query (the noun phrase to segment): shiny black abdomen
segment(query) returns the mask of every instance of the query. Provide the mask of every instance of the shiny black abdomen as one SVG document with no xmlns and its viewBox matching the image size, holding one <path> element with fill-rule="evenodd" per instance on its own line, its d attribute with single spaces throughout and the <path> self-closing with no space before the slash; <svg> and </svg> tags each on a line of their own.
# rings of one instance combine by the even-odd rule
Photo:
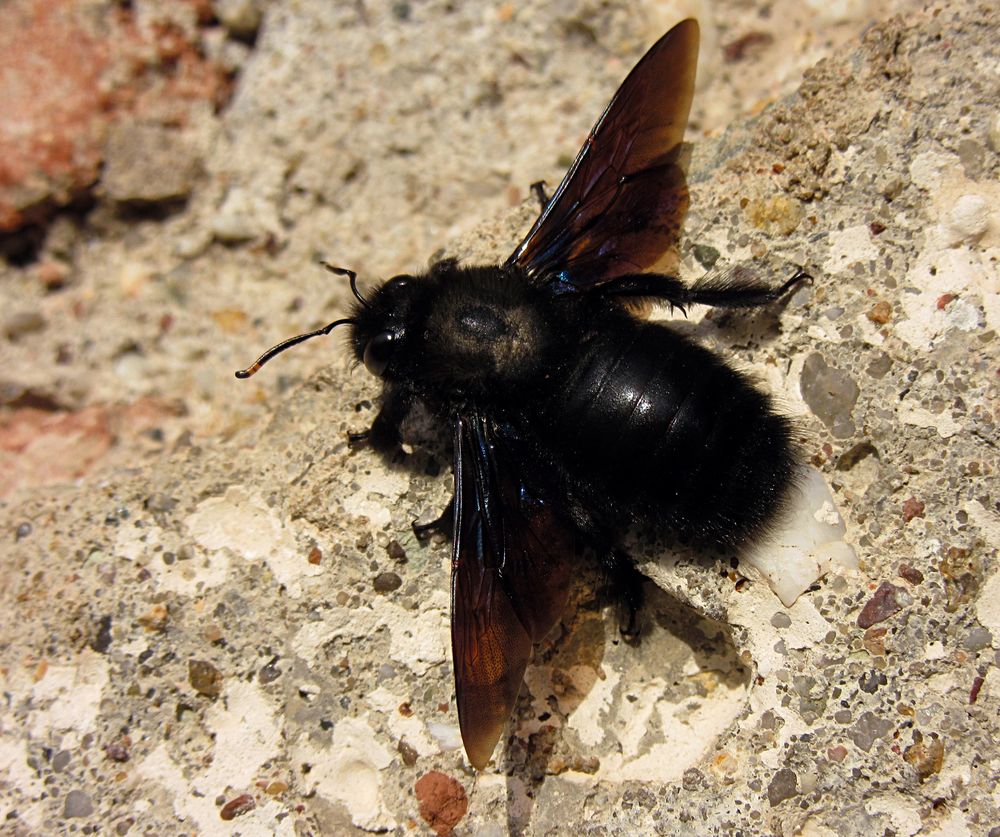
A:
<svg viewBox="0 0 1000 837">
<path fill-rule="evenodd" d="M 547 397 L 540 423 L 547 444 L 557 452 L 583 500 L 606 527 L 621 529 L 634 522 L 665 526 L 706 541 L 735 547 L 763 533 L 776 514 L 793 479 L 794 463 L 789 421 L 775 412 L 769 398 L 714 354 L 663 325 L 615 315 L 595 329 L 594 336 L 582 342 Z"/>
</svg>

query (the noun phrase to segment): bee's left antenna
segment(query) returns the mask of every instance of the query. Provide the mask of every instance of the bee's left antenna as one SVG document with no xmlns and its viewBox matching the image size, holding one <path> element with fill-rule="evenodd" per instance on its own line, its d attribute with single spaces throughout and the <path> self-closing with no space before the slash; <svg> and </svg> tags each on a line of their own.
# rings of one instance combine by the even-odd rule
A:
<svg viewBox="0 0 1000 837">
<path fill-rule="evenodd" d="M 320 260 L 320 264 L 326 269 L 334 274 L 349 277 L 350 285 L 353 294 L 362 306 L 366 308 L 369 307 L 367 302 L 357 288 L 357 274 L 351 270 L 335 266 L 324 260 Z"/>
<path fill-rule="evenodd" d="M 334 321 L 323 327 L 314 331 L 289 338 L 272 347 L 265 352 L 251 365 L 245 369 L 237 371 L 234 376 L 239 379 L 246 379 L 253 375 L 266 363 L 274 357 L 289 348 L 314 337 L 326 335 L 338 326 L 355 322 L 353 318 L 345 318 Z"/>
</svg>

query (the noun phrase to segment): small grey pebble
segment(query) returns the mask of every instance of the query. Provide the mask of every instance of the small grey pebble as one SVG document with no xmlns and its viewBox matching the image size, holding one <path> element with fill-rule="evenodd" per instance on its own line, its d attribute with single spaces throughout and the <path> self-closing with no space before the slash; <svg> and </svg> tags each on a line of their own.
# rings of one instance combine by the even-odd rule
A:
<svg viewBox="0 0 1000 837">
<path fill-rule="evenodd" d="M 993 637 L 991 631 L 984 627 L 976 627 L 971 630 L 963 642 L 963 649 L 970 651 L 978 651 L 989 647 L 993 641 Z"/>
<path fill-rule="evenodd" d="M 276 662 L 271 662 L 261 668 L 258 674 L 259 681 L 263 684 L 267 684 L 276 680 L 281 676 L 282 672 L 277 666 Z"/>
<path fill-rule="evenodd" d="M 89 795 L 79 790 L 72 790 L 65 796 L 63 814 L 65 818 L 85 817 L 90 816 L 94 811 L 93 804 Z"/>
<path fill-rule="evenodd" d="M 791 624 L 791 620 L 788 614 L 779 611 L 772 616 L 770 622 L 773 627 L 778 628 L 788 628 Z"/>
</svg>

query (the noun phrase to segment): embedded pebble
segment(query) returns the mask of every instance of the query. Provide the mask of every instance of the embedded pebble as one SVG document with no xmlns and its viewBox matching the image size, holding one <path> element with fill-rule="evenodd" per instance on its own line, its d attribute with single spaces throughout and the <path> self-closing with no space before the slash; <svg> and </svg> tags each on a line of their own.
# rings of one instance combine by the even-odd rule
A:
<svg viewBox="0 0 1000 837">
<path fill-rule="evenodd" d="M 865 752 L 869 752 L 876 740 L 884 738 L 890 734 L 895 727 L 893 721 L 876 715 L 870 711 L 865 711 L 848 734 L 854 744 Z"/>
<path fill-rule="evenodd" d="M 842 762 L 848 754 L 847 748 L 841 745 L 837 745 L 828 749 L 827 754 L 828 758 L 832 761 L 838 763 Z"/>
<path fill-rule="evenodd" d="M 924 737 L 917 731 L 913 732 L 915 743 L 904 751 L 904 759 L 916 769 L 919 779 L 922 783 L 940 771 L 943 764 L 944 752 L 944 744 L 940 739 Z"/>
<path fill-rule="evenodd" d="M 108 759 L 113 761 L 122 763 L 129 761 L 130 757 L 129 749 L 122 744 L 110 744 L 105 747 L 105 753 Z"/>
<path fill-rule="evenodd" d="M 899 611 L 904 606 L 912 602 L 912 599 L 906 591 L 887 582 L 883 582 L 878 588 L 859 614 L 857 621 L 859 627 L 868 628 L 887 619 Z"/>
<path fill-rule="evenodd" d="M 383 594 L 391 592 L 399 588 L 402 584 L 402 580 L 399 575 L 393 572 L 384 572 L 376 576 L 373 582 L 373 587 L 377 593 Z"/>
<path fill-rule="evenodd" d="M 847 438 L 854 434 L 855 426 L 851 418 L 852 411 L 860 393 L 858 386 L 848 373 L 829 365 L 823 356 L 818 353 L 813 353 L 806 360 L 801 371 L 800 390 L 803 398 L 810 409 L 830 430 L 835 438 Z"/>
<path fill-rule="evenodd" d="M 179 130 L 160 126 L 124 121 L 112 130 L 105 149 L 105 162 L 101 182 L 104 193 L 117 204 L 155 204 L 183 200 L 191 193 L 197 178 L 200 162 L 194 150 L 186 141 Z"/>
<path fill-rule="evenodd" d="M 706 270 L 710 270 L 715 265 L 721 255 L 716 248 L 709 245 L 701 244 L 697 244 L 692 247 L 692 252 L 695 258 Z"/>
<path fill-rule="evenodd" d="M 228 802 L 220 809 L 220 817 L 224 820 L 229 821 L 236 817 L 253 810 L 256 806 L 255 800 L 248 794 L 241 794 Z"/>
<path fill-rule="evenodd" d="M 776 773 L 768 785 L 767 793 L 769 802 L 772 807 L 776 806 L 785 800 L 798 795 L 798 776 L 794 771 L 788 768 L 783 768 Z"/>
<path fill-rule="evenodd" d="M 788 614 L 779 611 L 772 616 L 770 621 L 772 626 L 776 628 L 788 628 L 792 623 Z"/>
<path fill-rule="evenodd" d="M 258 679 L 260 683 L 267 684 L 275 681 L 281 676 L 282 672 L 277 666 L 277 659 L 263 666 L 258 673 Z"/>
<path fill-rule="evenodd" d="M 859 686 L 862 691 L 869 694 L 874 694 L 881 686 L 885 686 L 888 681 L 886 676 L 882 671 L 871 670 L 867 675 L 862 675 L 859 679 Z"/>
<path fill-rule="evenodd" d="M 274 213 L 273 208 L 262 199 L 254 196 L 249 190 L 235 186 L 227 195 L 212 221 L 212 231 L 215 238 L 221 242 L 233 244 L 248 241 L 266 233 L 270 229 L 274 229 L 275 225 L 272 221 Z"/>
<path fill-rule="evenodd" d="M 914 497 L 910 497 L 903 502 L 902 514 L 904 523 L 908 523 L 915 518 L 920 518 L 924 517 L 925 505 L 922 501 Z"/>
<path fill-rule="evenodd" d="M 200 694 L 214 698 L 221 694 L 224 679 L 222 673 L 213 665 L 209 662 L 201 660 L 190 660 L 189 665 L 189 681 L 192 687 Z"/>
<path fill-rule="evenodd" d="M 414 766 L 418 757 L 418 753 L 416 749 L 403 739 L 401 739 L 397 745 L 397 749 L 401 757 L 404 764 L 408 766 Z"/>
<path fill-rule="evenodd" d="M 959 197 L 948 214 L 946 223 L 954 243 L 960 243 L 966 241 L 973 241 L 981 237 L 988 230 L 990 215 L 990 203 L 980 195 L 972 194 L 967 194 Z"/>
<path fill-rule="evenodd" d="M 212 6 L 215 14 L 226 29 L 236 37 L 244 39 L 251 39 L 257 31 L 260 25 L 262 16 L 262 3 L 257 0 L 213 0 Z"/>
<path fill-rule="evenodd" d="M 890 304 L 884 300 L 876 303 L 866 314 L 869 320 L 876 324 L 881 325 L 887 324 L 891 320 L 892 314 L 892 308 Z"/>
<path fill-rule="evenodd" d="M 92 815 L 94 811 L 94 807 L 90 796 L 84 792 L 79 790 L 72 790 L 66 796 L 64 801 L 63 816 L 67 818 L 86 817 Z"/>
<path fill-rule="evenodd" d="M 991 646 L 993 642 L 993 636 L 990 630 L 984 627 L 973 627 L 963 641 L 962 646 L 965 650 L 972 651 L 977 651 L 982 650 Z"/>
<path fill-rule="evenodd" d="M 439 771 L 432 771 L 420 777 L 415 784 L 414 789 L 421 815 L 433 831 L 441 837 L 450 834 L 458 823 L 465 815 L 468 809 L 468 798 L 462 785 L 455 779 Z"/>
</svg>

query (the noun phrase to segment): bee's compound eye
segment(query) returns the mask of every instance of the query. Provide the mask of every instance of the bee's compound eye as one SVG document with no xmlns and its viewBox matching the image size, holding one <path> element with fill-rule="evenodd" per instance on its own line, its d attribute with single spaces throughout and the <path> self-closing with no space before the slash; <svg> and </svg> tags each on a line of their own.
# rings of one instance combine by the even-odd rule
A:
<svg viewBox="0 0 1000 837">
<path fill-rule="evenodd" d="M 407 287 L 410 283 L 413 277 L 407 274 L 402 274 L 391 278 L 386 284 L 394 290 L 399 290 Z"/>
<path fill-rule="evenodd" d="M 391 332 L 385 331 L 378 334 L 369 341 L 364 351 L 363 362 L 367 370 L 375 376 L 380 377 L 384 375 L 393 353 L 396 336 Z"/>
</svg>

